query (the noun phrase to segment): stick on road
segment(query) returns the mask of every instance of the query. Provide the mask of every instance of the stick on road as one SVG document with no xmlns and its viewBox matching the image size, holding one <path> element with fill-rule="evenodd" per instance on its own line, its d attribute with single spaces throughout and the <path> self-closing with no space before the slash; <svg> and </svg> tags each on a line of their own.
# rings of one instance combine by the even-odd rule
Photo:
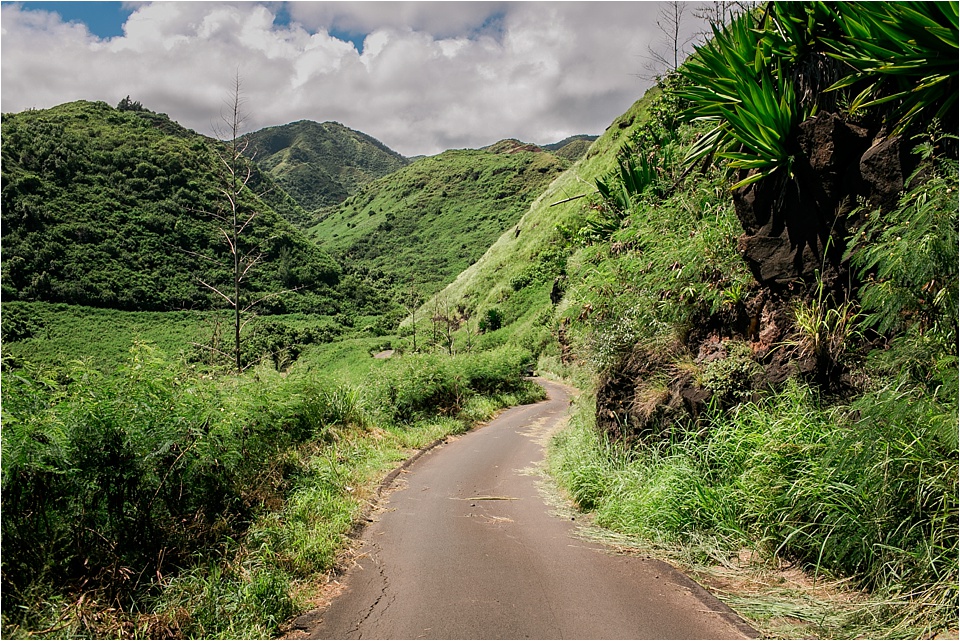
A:
<svg viewBox="0 0 960 641">
<path fill-rule="evenodd" d="M 537 465 L 543 458 L 543 436 L 551 432 L 567 414 L 570 396 L 564 386 L 541 380 L 549 395 L 548 401 L 510 409 L 485 426 L 424 454 L 400 478 L 404 480 L 382 505 L 375 521 L 365 530 L 360 558 L 344 579 L 346 589 L 327 609 L 308 614 L 294 622 L 298 638 L 442 639 L 603 638 L 737 639 L 755 636 L 753 631 L 715 598 L 664 562 L 613 554 L 603 546 L 575 538 L 575 523 L 552 514 L 537 487 Z"/>
</svg>

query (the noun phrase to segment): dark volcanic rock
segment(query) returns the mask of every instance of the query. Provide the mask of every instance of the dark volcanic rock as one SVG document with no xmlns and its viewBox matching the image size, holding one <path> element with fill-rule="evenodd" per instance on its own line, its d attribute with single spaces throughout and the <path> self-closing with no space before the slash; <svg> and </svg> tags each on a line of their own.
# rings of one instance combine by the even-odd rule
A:
<svg viewBox="0 0 960 641">
<path fill-rule="evenodd" d="M 817 191 L 821 192 L 822 205 L 827 205 L 830 200 L 835 202 L 857 192 L 860 180 L 859 169 L 860 156 L 870 145 L 869 133 L 866 129 L 848 123 L 836 114 L 828 113 L 806 120 L 799 126 L 798 142 L 813 178 Z"/>
<path fill-rule="evenodd" d="M 877 143 L 865 151 L 859 161 L 859 170 L 864 183 L 864 194 L 873 206 L 880 207 L 885 209 L 894 207 L 909 175 L 916 166 L 916 162 L 907 151 L 903 139 L 898 136 Z"/>
<path fill-rule="evenodd" d="M 874 202 L 887 204 L 902 187 L 907 160 L 898 144 L 880 144 L 871 148 L 869 131 L 845 121 L 837 114 L 823 113 L 799 125 L 790 176 L 779 174 L 752 184 L 733 193 L 736 212 L 745 233 L 739 240 L 739 247 L 746 262 L 758 283 L 767 288 L 780 288 L 795 282 L 813 283 L 819 277 L 831 285 L 849 280 L 843 254 L 849 232 L 856 222 L 847 220 L 860 195 L 868 195 Z"/>
</svg>

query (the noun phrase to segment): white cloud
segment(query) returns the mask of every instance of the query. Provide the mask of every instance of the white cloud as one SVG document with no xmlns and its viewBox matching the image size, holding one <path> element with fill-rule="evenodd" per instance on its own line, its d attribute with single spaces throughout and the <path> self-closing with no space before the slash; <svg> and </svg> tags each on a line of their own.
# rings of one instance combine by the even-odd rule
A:
<svg viewBox="0 0 960 641">
<path fill-rule="evenodd" d="M 276 4 L 180 2 L 138 4 L 127 20 L 123 36 L 101 41 L 81 25 L 65 24 L 54 14 L 2 4 L 2 38 L 0 42 L 0 106 L 4 112 L 47 107 L 76 99 L 103 100 L 113 105 L 126 95 L 202 133 L 210 133 L 238 70 L 241 76 L 252 129 L 304 119 L 334 120 L 369 134 L 405 155 L 436 153 L 446 148 L 481 146 L 509 136 L 544 144 L 575 133 L 598 133 L 640 96 L 648 84 L 639 80 L 648 44 L 656 39 L 656 4 L 619 2 L 490 3 L 288 2 L 290 25 L 275 25 Z M 365 34 L 362 53 L 329 33 Z"/>
</svg>

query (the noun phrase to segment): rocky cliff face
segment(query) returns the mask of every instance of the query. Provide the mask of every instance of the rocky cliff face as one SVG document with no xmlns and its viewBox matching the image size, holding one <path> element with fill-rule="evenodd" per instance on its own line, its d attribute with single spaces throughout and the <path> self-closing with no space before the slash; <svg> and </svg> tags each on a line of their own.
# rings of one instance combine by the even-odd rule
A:
<svg viewBox="0 0 960 641">
<path fill-rule="evenodd" d="M 754 287 L 735 308 L 696 319 L 682 344 L 656 354 L 638 348 L 602 376 L 597 395 L 597 425 L 611 436 L 620 440 L 658 440 L 681 415 L 697 417 L 709 402 L 732 405 L 797 374 L 835 392 L 851 385 L 845 368 L 828 354 L 787 347 L 796 332 L 796 308 L 799 303 L 830 299 L 836 305 L 852 299 L 857 286 L 845 253 L 849 240 L 862 222 L 863 211 L 892 209 L 917 163 L 904 137 L 887 137 L 883 131 L 848 122 L 835 113 L 823 113 L 802 123 L 791 145 L 795 150 L 791 176 L 774 176 L 735 191 L 732 196 L 743 233 L 738 240 L 738 247 L 755 280 Z M 672 357 L 685 353 L 698 377 L 670 365 Z M 650 375 L 657 371 L 670 373 L 667 387 L 653 388 L 649 383 Z"/>
</svg>

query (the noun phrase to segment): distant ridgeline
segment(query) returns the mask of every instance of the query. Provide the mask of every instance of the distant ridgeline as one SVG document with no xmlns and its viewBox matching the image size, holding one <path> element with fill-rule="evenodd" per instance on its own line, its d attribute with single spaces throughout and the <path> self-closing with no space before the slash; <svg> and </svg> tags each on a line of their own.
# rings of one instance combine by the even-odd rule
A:
<svg viewBox="0 0 960 641">
<path fill-rule="evenodd" d="M 591 145 L 598 137 L 597 135 L 578 134 L 564 139 L 559 142 L 541 146 L 545 151 L 549 151 L 572 162 L 574 162 L 584 156 Z"/>
<path fill-rule="evenodd" d="M 217 295 L 200 283 L 201 279 L 219 288 L 232 282 L 232 266 L 227 245 L 214 214 L 223 213 L 227 204 L 218 188 L 223 178 L 215 148 L 221 143 L 186 129 L 167 118 L 128 101 L 116 109 L 101 102 L 78 101 L 49 109 L 2 115 L 2 300 L 58 302 L 128 310 L 209 309 L 223 306 Z M 264 293 L 297 290 L 268 301 L 266 311 L 306 311 L 336 313 L 339 304 L 336 292 L 341 268 L 290 223 L 306 218 L 303 209 L 254 165 L 246 206 L 260 212 L 241 238 L 251 251 L 263 253 L 263 260 L 248 273 L 247 294 L 252 301 Z"/>
<path fill-rule="evenodd" d="M 408 160 L 372 137 L 334 122 L 319 123 L 303 120 L 285 125 L 266 128 L 243 137 L 249 143 L 246 153 L 284 189 L 305 210 L 311 211 L 321 207 L 340 203 L 367 183 L 391 173 L 408 164 Z"/>
</svg>

